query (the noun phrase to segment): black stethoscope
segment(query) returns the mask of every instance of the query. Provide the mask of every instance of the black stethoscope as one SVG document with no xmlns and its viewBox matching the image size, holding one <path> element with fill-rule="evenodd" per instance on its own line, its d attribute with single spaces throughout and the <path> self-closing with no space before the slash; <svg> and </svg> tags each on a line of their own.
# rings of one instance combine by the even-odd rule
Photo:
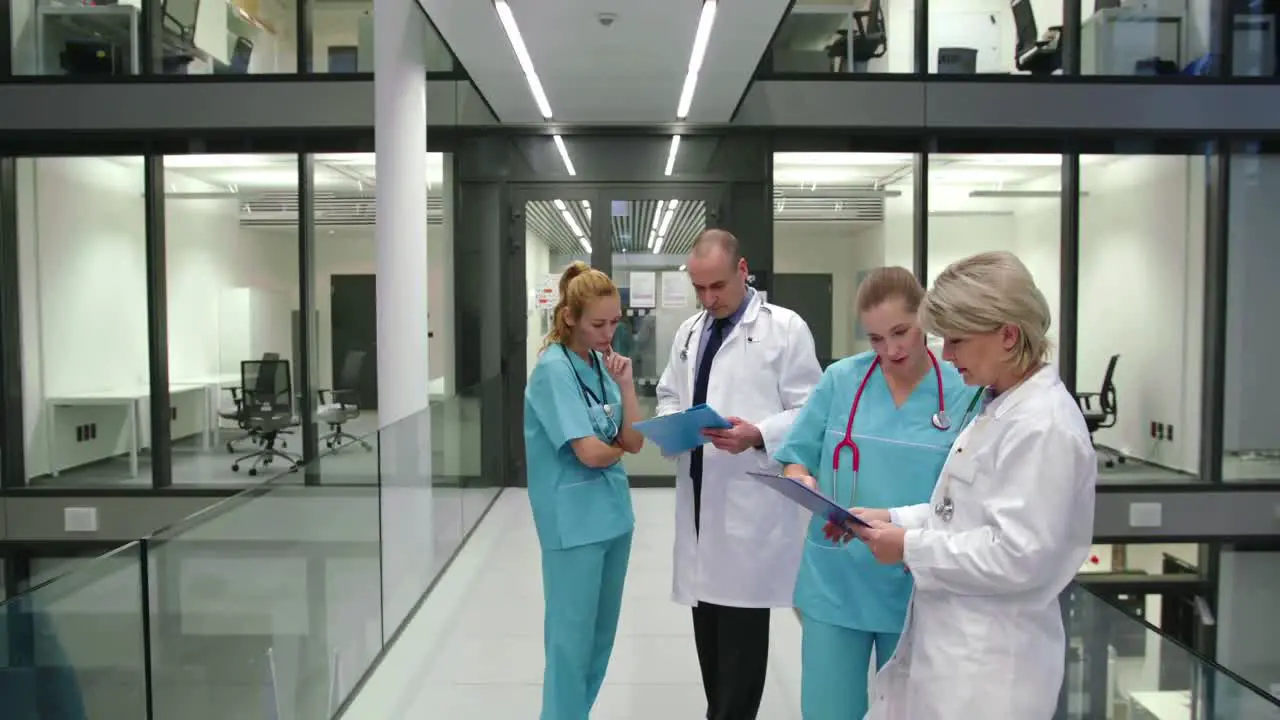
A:
<svg viewBox="0 0 1280 720">
<path fill-rule="evenodd" d="M 613 424 L 612 407 L 605 401 L 607 397 L 602 366 L 602 362 L 593 351 L 591 354 L 592 362 L 596 371 L 600 392 L 599 396 L 583 381 L 565 346 L 561 343 L 560 347 L 570 365 L 584 398 L 589 406 L 593 403 L 601 408 L 606 418 Z M 612 433 L 612 429 L 607 434 Z"/>
<path fill-rule="evenodd" d="M 833 470 L 838 472 L 840 465 L 840 457 L 843 450 L 847 448 L 852 451 L 853 477 L 853 501 L 856 502 L 856 493 L 860 463 L 860 450 L 853 438 L 852 431 L 862 395 L 871 377 L 880 365 L 881 359 L 877 356 L 864 375 L 856 393 L 849 414 L 844 438 L 836 445 L 833 455 Z M 943 381 L 939 363 L 931 350 L 927 350 L 936 380 L 938 399 L 938 410 L 931 416 L 931 424 L 936 430 L 944 432 L 953 427 L 946 411 Z M 975 393 L 962 419 L 962 425 L 978 404 L 983 392 Z"/>
</svg>

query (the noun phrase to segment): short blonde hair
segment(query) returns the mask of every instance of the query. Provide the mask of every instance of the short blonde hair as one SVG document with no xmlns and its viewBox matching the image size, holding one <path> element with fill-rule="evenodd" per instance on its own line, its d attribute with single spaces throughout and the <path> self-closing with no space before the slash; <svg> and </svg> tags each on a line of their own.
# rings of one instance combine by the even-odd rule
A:
<svg viewBox="0 0 1280 720">
<path fill-rule="evenodd" d="M 1019 372 L 1025 372 L 1048 358 L 1052 346 L 1047 336 L 1051 321 L 1049 305 L 1024 264 L 1013 253 L 998 251 L 978 254 L 955 262 L 942 271 L 926 294 L 919 310 L 919 322 L 926 331 L 944 339 L 996 332 L 1006 325 L 1013 325 L 1019 329 L 1019 339 L 1009 360 Z"/>
</svg>

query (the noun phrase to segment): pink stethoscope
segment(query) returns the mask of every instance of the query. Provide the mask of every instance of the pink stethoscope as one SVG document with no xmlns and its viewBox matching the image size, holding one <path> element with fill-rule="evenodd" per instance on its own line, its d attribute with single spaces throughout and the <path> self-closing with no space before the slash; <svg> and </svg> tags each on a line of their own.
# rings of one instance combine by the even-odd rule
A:
<svg viewBox="0 0 1280 720">
<path fill-rule="evenodd" d="M 868 382 L 881 363 L 878 355 L 868 369 L 861 382 L 855 395 L 849 415 L 844 438 L 836 445 L 833 456 L 833 470 L 838 471 L 840 467 L 840 455 L 845 448 L 852 450 L 853 472 L 853 500 L 856 496 L 856 492 L 860 465 L 860 450 L 852 435 L 852 431 L 862 395 Z M 940 431 L 950 430 L 951 422 L 945 408 L 945 401 L 942 376 L 939 364 L 931 350 L 927 350 L 936 378 L 938 401 L 938 410 L 932 415 L 931 422 L 934 428 Z M 833 476 L 833 485 L 836 480 Z"/>
</svg>

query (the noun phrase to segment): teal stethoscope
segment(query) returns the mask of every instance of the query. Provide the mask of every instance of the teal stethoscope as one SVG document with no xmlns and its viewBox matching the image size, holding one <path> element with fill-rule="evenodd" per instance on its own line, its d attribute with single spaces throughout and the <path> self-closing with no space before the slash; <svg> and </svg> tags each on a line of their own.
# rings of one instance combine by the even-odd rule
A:
<svg viewBox="0 0 1280 720">
<path fill-rule="evenodd" d="M 844 437 L 836 446 L 833 455 L 833 471 L 838 472 L 840 468 L 840 457 L 843 450 L 848 448 L 852 453 L 853 480 L 851 502 L 856 503 L 856 495 L 860 465 L 860 450 L 852 434 L 854 424 L 862 395 L 871 377 L 880 365 L 880 359 L 878 355 L 870 366 L 862 379 L 854 398 L 850 411 Z M 939 363 L 931 350 L 927 350 L 936 379 L 938 399 L 938 410 L 931 416 L 931 423 L 936 430 L 943 432 L 948 431 L 952 426 L 945 407 L 945 397 L 942 376 Z M 984 392 L 979 390 L 974 395 L 961 421 L 961 427 L 977 406 Z M 833 484 L 836 477 L 833 473 Z"/>
<path fill-rule="evenodd" d="M 600 407 L 608 425 L 603 429 L 597 426 L 593 415 L 592 420 L 593 428 L 602 433 L 611 443 L 617 436 L 619 432 L 614 416 L 614 407 L 606 403 L 607 393 L 605 388 L 604 375 L 600 359 L 596 357 L 595 353 L 591 352 L 592 362 L 596 371 L 600 392 L 598 396 L 583 380 L 579 374 L 564 344 L 559 346 L 569 362 L 584 398 L 589 408 L 593 405 Z"/>
</svg>

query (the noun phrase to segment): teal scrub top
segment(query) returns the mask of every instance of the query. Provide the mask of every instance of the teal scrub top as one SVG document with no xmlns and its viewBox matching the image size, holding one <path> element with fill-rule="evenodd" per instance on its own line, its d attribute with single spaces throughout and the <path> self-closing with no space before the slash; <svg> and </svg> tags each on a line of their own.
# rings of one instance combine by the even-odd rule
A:
<svg viewBox="0 0 1280 720">
<path fill-rule="evenodd" d="M 785 443 L 774 455 L 780 463 L 804 465 L 816 479 L 823 493 L 844 507 L 891 508 L 928 502 L 953 441 L 981 409 L 982 389 L 966 386 L 953 365 L 939 361 L 946 409 L 953 427 L 943 432 L 934 427 L 931 420 L 939 405 L 936 375 L 930 370 L 901 407 L 896 407 L 883 372 L 878 366 L 866 384 L 851 433 L 862 458 L 855 491 L 852 449 L 842 449 L 839 472 L 832 470 L 835 447 L 844 439 L 849 416 L 857 390 L 876 356 L 871 351 L 840 360 L 829 367 L 795 421 Z M 815 516 L 809 525 L 803 559 L 795 590 L 795 606 L 806 616 L 825 623 L 856 630 L 884 633 L 901 633 L 913 581 L 902 565 L 880 565 L 863 543 L 833 544 L 821 532 L 826 519 Z"/>
<path fill-rule="evenodd" d="M 628 533 L 634 528 L 634 515 L 627 476 L 620 461 L 607 468 L 591 468 L 579 461 L 571 446 L 572 440 L 592 436 L 612 444 L 623 421 L 621 391 L 603 366 L 599 353 L 592 352 L 592 363 L 555 343 L 542 352 L 525 388 L 524 431 L 528 491 L 539 541 L 545 550 L 566 549 L 608 540 Z"/>
</svg>

